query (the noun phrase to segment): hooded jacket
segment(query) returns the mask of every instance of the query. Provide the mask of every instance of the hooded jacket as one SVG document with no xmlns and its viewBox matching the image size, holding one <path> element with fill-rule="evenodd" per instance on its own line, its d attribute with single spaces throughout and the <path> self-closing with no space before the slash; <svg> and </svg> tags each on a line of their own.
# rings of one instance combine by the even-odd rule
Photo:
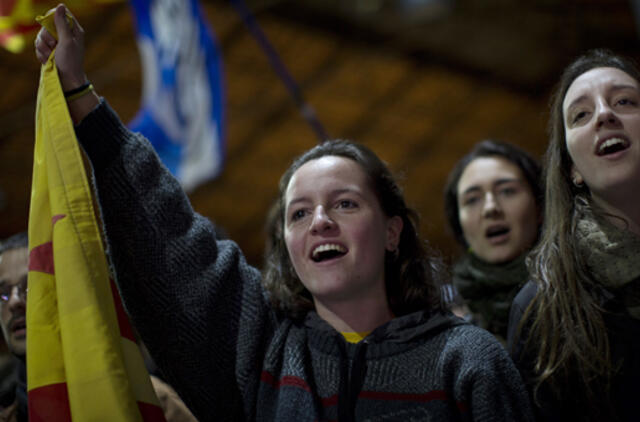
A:
<svg viewBox="0 0 640 422">
<path fill-rule="evenodd" d="M 338 420 L 531 421 L 530 405 L 520 377 L 504 348 L 487 332 L 446 315 L 421 312 L 399 317 L 376 329 L 360 344 L 348 344 L 343 337 L 312 311 L 302 321 L 278 316 L 271 308 L 262 287 L 260 273 L 247 264 L 236 243 L 228 240 L 217 241 L 213 223 L 194 212 L 179 184 L 158 159 L 150 144 L 142 137 L 127 130 L 104 101 L 76 127 L 76 133 L 92 165 L 95 186 L 108 245 L 109 258 L 126 307 L 156 363 L 200 421 L 224 420 L 293 421 Z"/>
</svg>

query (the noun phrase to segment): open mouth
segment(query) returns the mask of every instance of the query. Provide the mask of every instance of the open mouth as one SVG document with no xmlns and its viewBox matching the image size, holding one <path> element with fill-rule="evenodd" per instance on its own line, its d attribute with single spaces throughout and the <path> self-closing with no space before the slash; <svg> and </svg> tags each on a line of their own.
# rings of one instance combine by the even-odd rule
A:
<svg viewBox="0 0 640 422">
<path fill-rule="evenodd" d="M 598 156 L 603 156 L 612 154 L 629 148 L 630 144 L 628 140 L 621 138 L 610 138 L 601 143 L 598 147 L 597 152 L 596 152 Z"/>
<path fill-rule="evenodd" d="M 314 262 L 321 262 L 326 261 L 340 257 L 347 253 L 347 249 L 341 245 L 335 244 L 325 244 L 315 248 L 312 253 L 311 257 Z"/>
<path fill-rule="evenodd" d="M 12 332 L 19 332 L 25 330 L 26 330 L 26 322 L 23 317 L 12 324 L 11 327 Z"/>
<path fill-rule="evenodd" d="M 500 236 L 505 235 L 510 231 L 509 227 L 505 226 L 493 226 L 489 228 L 488 228 L 485 234 L 487 238 L 492 239 Z"/>
</svg>

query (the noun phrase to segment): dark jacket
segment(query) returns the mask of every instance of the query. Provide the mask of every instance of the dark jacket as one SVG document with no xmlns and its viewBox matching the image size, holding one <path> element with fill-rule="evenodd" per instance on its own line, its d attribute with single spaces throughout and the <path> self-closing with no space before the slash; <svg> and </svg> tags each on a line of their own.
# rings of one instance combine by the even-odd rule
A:
<svg viewBox="0 0 640 422">
<path fill-rule="evenodd" d="M 26 379 L 26 366 L 24 360 L 13 356 L 12 372 L 4 375 L 11 381 L 8 383 L 2 383 L 7 387 L 0 396 L 0 422 L 28 422 L 27 390 Z"/>
<path fill-rule="evenodd" d="M 598 398 L 602 404 L 611 403 L 610 408 L 602 407 L 603 411 L 602 420 L 613 421 L 638 421 L 637 401 L 640 397 L 640 322 L 627 314 L 622 303 L 616 296 L 605 291 L 606 298 L 603 298 L 604 320 L 608 333 L 612 362 L 619 368 L 612 380 L 609 400 L 603 397 Z M 526 322 L 521 334 L 517 336 L 518 326 L 527 308 L 536 295 L 537 285 L 530 280 L 516 296 L 511 308 L 508 333 L 508 348 L 523 378 L 529 387 L 531 393 L 534 373 L 533 369 L 535 354 L 530 350 L 525 350 L 525 343 L 528 337 L 528 331 Z M 570 398 L 558 399 L 543 384 L 537 392 L 537 401 L 532 401 L 538 421 L 560 421 L 575 420 L 582 411 L 588 408 L 585 403 Z M 577 383 L 567 387 L 568 392 L 582 387 Z M 639 279 L 634 283 L 640 283 Z"/>
</svg>

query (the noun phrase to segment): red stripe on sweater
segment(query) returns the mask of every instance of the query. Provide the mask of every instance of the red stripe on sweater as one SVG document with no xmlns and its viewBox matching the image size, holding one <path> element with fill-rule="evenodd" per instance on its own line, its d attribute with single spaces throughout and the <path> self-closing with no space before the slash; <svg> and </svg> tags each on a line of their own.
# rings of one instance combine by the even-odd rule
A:
<svg viewBox="0 0 640 422">
<path fill-rule="evenodd" d="M 332 396 L 324 398 L 321 398 L 321 402 L 324 408 L 329 407 L 337 405 L 338 401 L 338 396 L 337 394 Z"/>
<path fill-rule="evenodd" d="M 293 376 L 283 376 L 280 380 L 276 380 L 273 375 L 266 371 L 263 371 L 261 375 L 261 381 L 272 386 L 274 388 L 279 388 L 285 386 L 291 386 L 301 388 L 308 392 L 311 392 L 311 390 L 307 383 L 301 378 Z"/>
<path fill-rule="evenodd" d="M 441 390 L 435 390 L 430 392 L 422 394 L 394 393 L 390 392 L 370 391 L 363 391 L 359 393 L 359 398 L 376 400 L 391 401 L 410 401 L 423 403 L 435 400 L 447 400 L 448 396 L 446 392 Z M 311 390 L 303 379 L 291 376 L 286 376 L 278 381 L 269 372 L 263 371 L 261 377 L 262 381 L 276 388 L 286 385 L 293 386 L 297 386 L 309 391 Z M 336 406 L 338 402 L 338 395 L 333 395 L 325 398 L 321 398 L 322 407 L 326 407 Z M 466 403 L 458 401 L 457 406 L 461 412 L 466 412 L 467 408 Z"/>
<path fill-rule="evenodd" d="M 457 402 L 457 406 L 459 410 L 461 413 L 465 413 L 469 411 L 468 406 L 466 402 Z"/>
<path fill-rule="evenodd" d="M 274 386 L 278 383 L 275 383 L 275 379 L 273 376 L 273 375 L 266 371 L 262 371 L 261 376 L 261 381 L 273 386 Z"/>
<path fill-rule="evenodd" d="M 142 417 L 142 420 L 146 422 L 166 422 L 165 416 L 161 407 L 153 404 L 138 401 L 137 404 Z"/>
<path fill-rule="evenodd" d="M 447 400 L 448 397 L 446 392 L 441 390 L 435 390 L 422 394 L 398 393 L 373 391 L 360 391 L 359 398 L 371 399 L 375 400 L 398 401 L 428 402 L 435 400 Z"/>
<path fill-rule="evenodd" d="M 410 401 L 423 403 L 435 400 L 447 400 L 448 397 L 446 392 L 439 390 L 435 390 L 424 394 L 417 394 L 397 393 L 373 391 L 363 391 L 359 393 L 359 398 L 386 401 Z M 338 401 L 338 395 L 334 395 L 329 397 L 323 398 L 321 400 L 323 407 L 328 407 L 337 405 Z M 457 402 L 458 407 L 462 412 L 466 411 L 466 404 L 461 402 Z"/>
<path fill-rule="evenodd" d="M 52 384 L 36 388 L 28 391 L 28 405 L 29 421 L 34 422 L 72 422 L 66 383 L 59 383 L 57 384 Z"/>
<path fill-rule="evenodd" d="M 116 285 L 114 281 L 110 278 L 110 285 L 116 312 L 119 327 L 121 336 L 130 340 L 135 343 L 136 341 L 135 336 L 127 315 L 124 309 L 120 295 Z"/>
</svg>

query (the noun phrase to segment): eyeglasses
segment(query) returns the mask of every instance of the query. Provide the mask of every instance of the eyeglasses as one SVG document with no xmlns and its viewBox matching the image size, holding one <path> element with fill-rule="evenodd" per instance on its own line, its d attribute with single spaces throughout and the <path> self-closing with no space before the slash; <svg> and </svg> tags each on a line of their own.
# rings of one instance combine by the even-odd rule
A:
<svg viewBox="0 0 640 422">
<path fill-rule="evenodd" d="M 16 288 L 18 296 L 25 301 L 28 289 L 27 283 L 27 279 L 25 276 L 19 283 L 15 284 L 4 284 L 0 286 L 0 301 L 5 302 L 9 301 L 13 293 L 14 288 Z"/>
</svg>

